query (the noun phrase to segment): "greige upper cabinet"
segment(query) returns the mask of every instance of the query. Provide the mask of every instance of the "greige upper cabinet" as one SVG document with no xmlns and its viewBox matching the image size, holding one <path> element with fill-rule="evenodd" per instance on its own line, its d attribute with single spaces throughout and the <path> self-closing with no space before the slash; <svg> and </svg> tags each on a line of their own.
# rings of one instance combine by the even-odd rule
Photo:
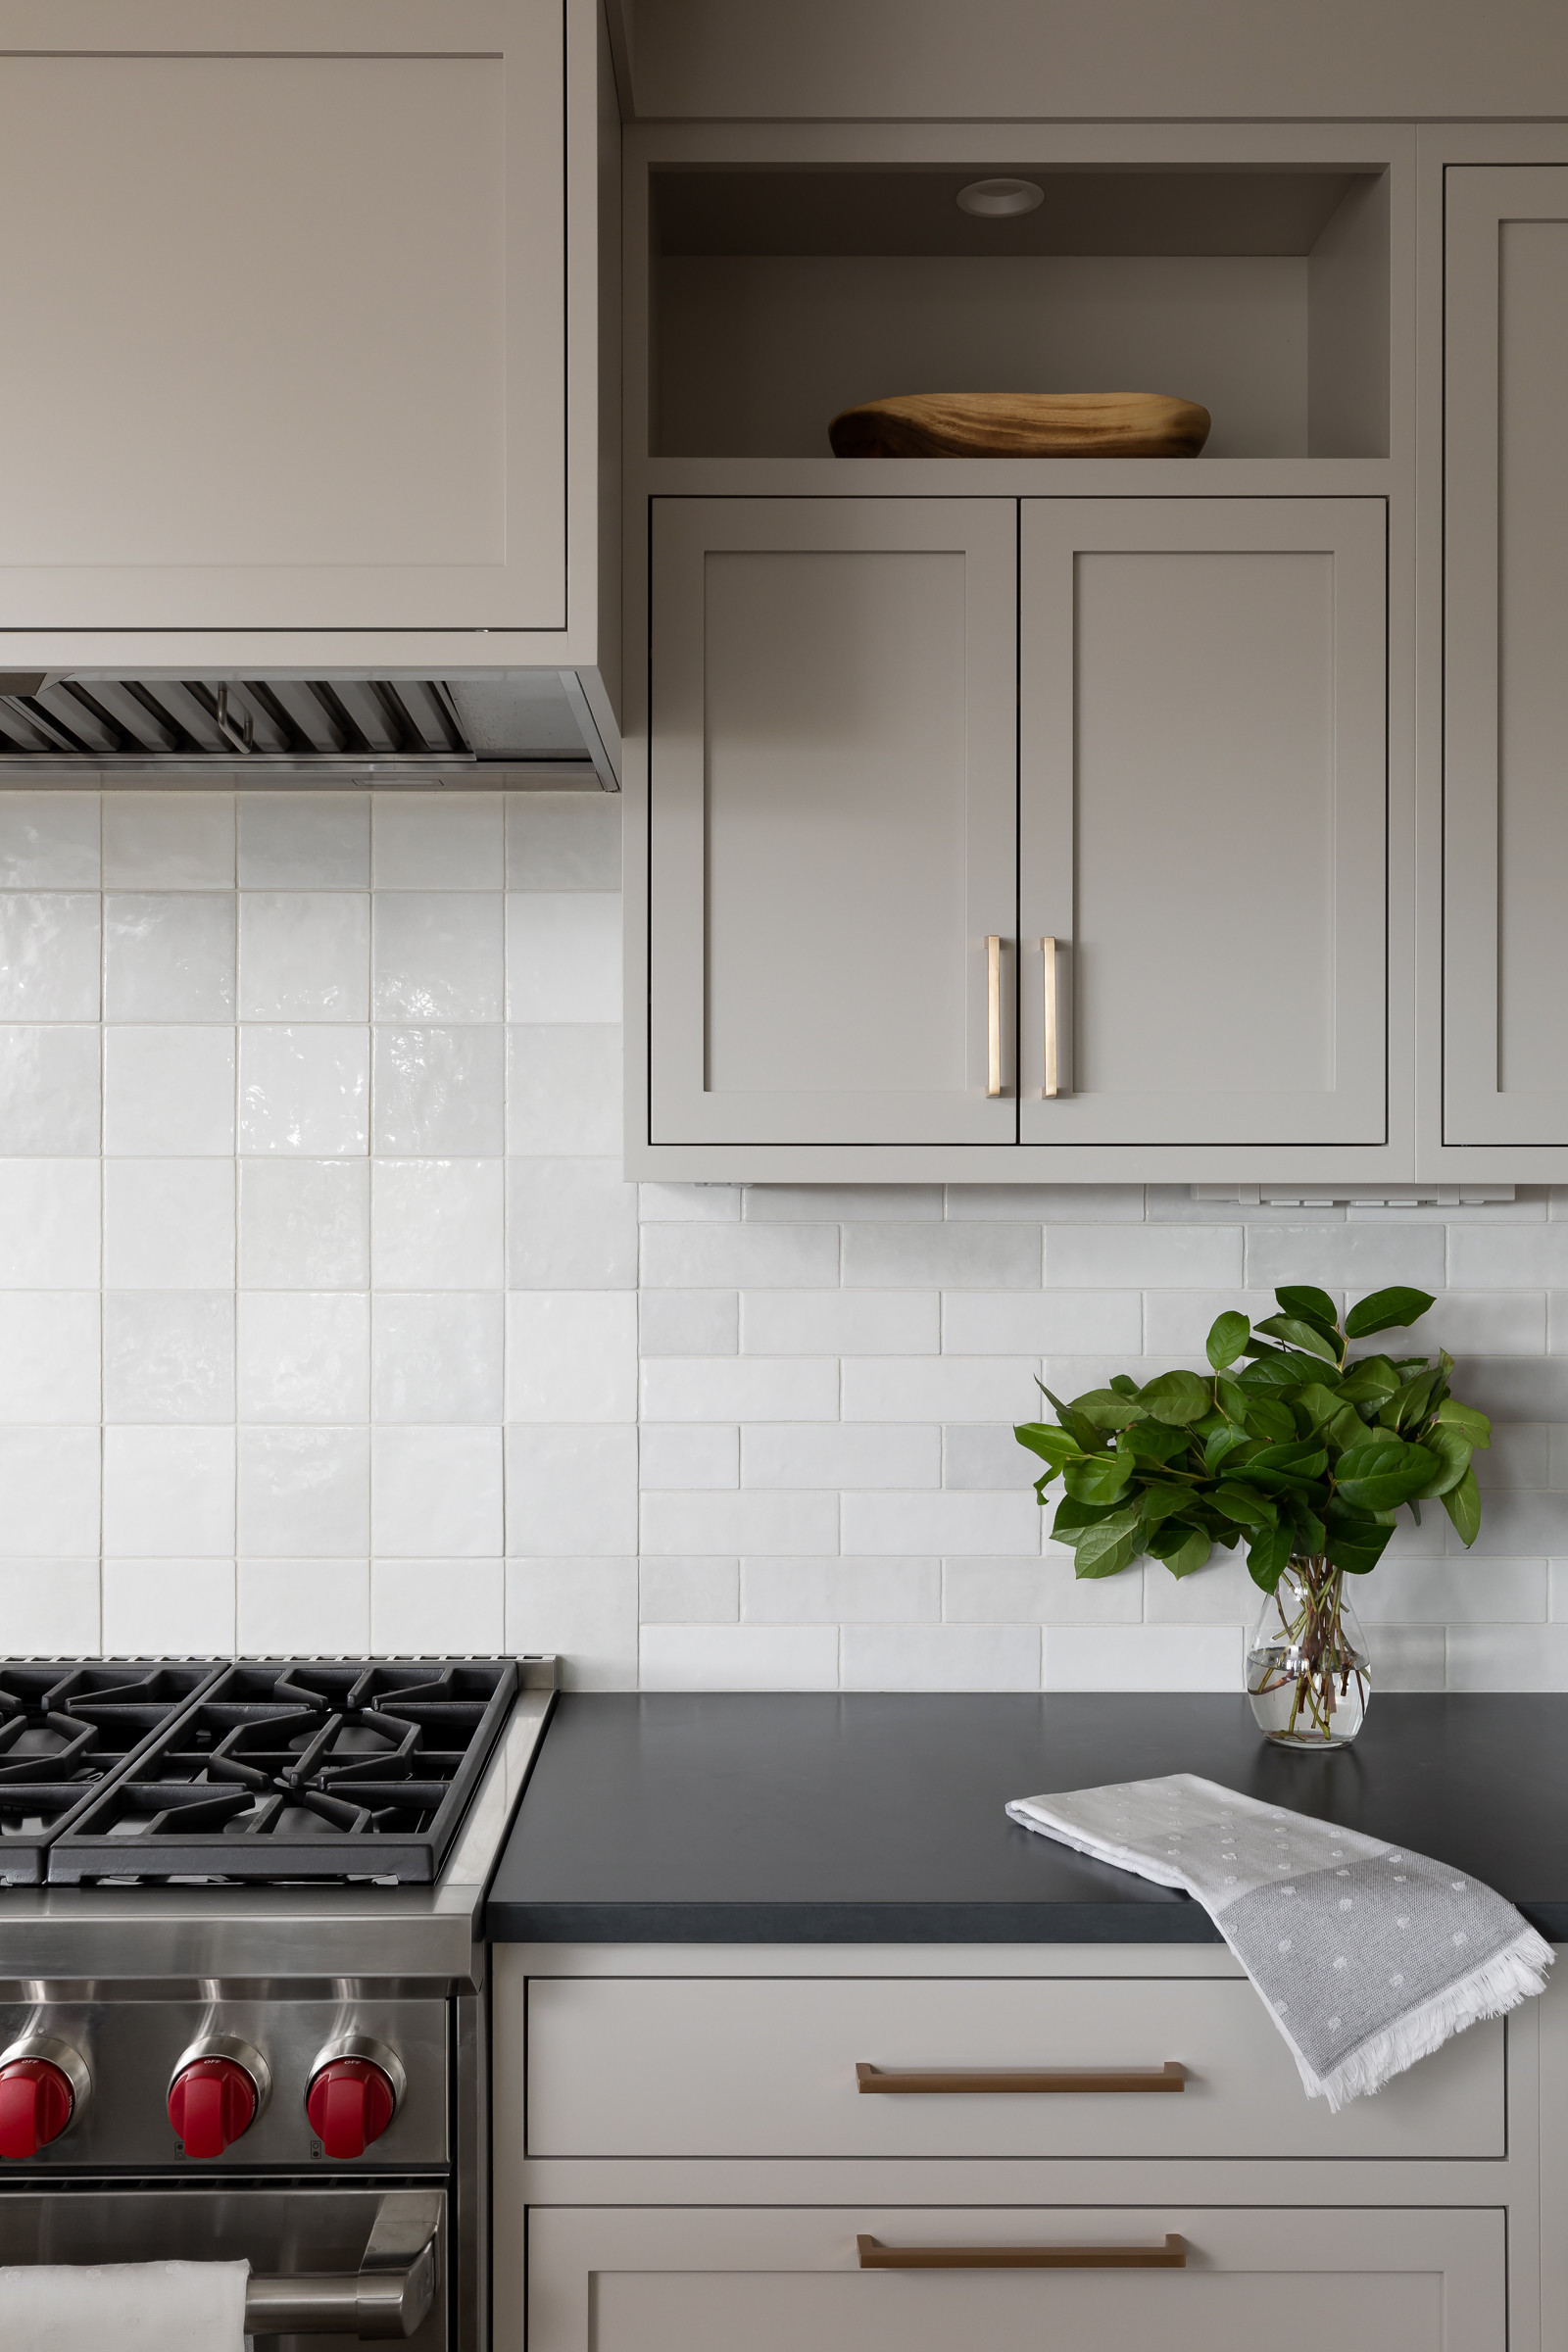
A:
<svg viewBox="0 0 1568 2352">
<path fill-rule="evenodd" d="M 1451 167 L 1446 174 L 1445 719 L 1445 1143 L 1451 1146 L 1568 1146 L 1568 927 L 1562 914 L 1568 874 L 1568 798 L 1563 761 L 1568 728 L 1568 479 L 1563 463 L 1563 387 L 1568 378 L 1568 166 Z"/>
<path fill-rule="evenodd" d="M 1021 539 L 1020 726 L 1021 1140 L 1031 1145 L 1377 1145 L 1385 1140 L 1387 1039 L 1386 508 L 1381 498 L 1102 499 L 1024 501 Z"/>
<path fill-rule="evenodd" d="M 561 0 L 274 0 L 263 8 L 205 0 L 4 0 L 0 7 L 0 404 L 7 470 L 0 537 L 0 631 L 562 630 L 566 625 L 565 21 Z M 587 122 L 592 125 L 593 12 L 587 13 Z"/>
<path fill-rule="evenodd" d="M 650 1136 L 654 1145 L 1005 1145 L 1015 1137 L 1010 1072 L 1015 860 L 1015 504 L 1004 499 L 696 499 L 658 500 L 654 513 L 650 816 Z"/>
</svg>

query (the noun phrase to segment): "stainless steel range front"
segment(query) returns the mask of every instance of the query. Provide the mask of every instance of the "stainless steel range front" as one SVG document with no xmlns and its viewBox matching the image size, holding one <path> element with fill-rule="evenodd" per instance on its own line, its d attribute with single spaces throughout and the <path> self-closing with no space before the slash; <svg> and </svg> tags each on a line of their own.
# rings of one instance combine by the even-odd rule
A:
<svg viewBox="0 0 1568 2352">
<path fill-rule="evenodd" d="M 0 1665 L 0 2263 L 246 2257 L 252 2265 L 247 2332 L 302 2352 L 350 2339 L 409 2339 L 423 2352 L 480 2352 L 487 2335 L 487 2111 L 482 1897 L 553 1702 L 555 1660 L 25 1661 Z"/>
</svg>

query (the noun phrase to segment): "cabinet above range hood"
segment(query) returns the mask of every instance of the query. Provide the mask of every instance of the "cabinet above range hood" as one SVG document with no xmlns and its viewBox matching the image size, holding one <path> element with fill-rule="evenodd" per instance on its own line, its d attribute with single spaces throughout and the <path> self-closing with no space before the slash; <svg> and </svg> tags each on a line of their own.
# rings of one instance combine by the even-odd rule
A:
<svg viewBox="0 0 1568 2352">
<path fill-rule="evenodd" d="M 453 782 L 473 786 L 619 789 L 612 753 L 578 673 L 569 669 L 493 671 L 438 678 L 340 673 L 318 679 L 296 673 L 267 677 L 122 677 L 85 669 L 67 672 L 0 672 L 0 786 L 25 778 L 65 783 L 74 776 L 126 785 L 155 774 L 160 780 L 235 778 L 262 785 Z"/>
</svg>

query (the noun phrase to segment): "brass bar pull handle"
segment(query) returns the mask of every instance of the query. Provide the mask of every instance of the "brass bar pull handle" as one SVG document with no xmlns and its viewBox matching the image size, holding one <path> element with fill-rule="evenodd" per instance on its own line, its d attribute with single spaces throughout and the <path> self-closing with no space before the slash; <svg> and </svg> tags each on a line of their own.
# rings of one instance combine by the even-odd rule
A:
<svg viewBox="0 0 1568 2352">
<path fill-rule="evenodd" d="M 1056 942 L 1054 937 L 1042 938 L 1044 1008 L 1044 1058 L 1043 1097 L 1053 1099 L 1058 1095 L 1058 1049 Z"/>
<path fill-rule="evenodd" d="M 1044 2069 L 885 2070 L 864 2062 L 856 2063 L 858 2091 L 863 2093 L 972 2094 L 1022 2093 L 1181 2093 L 1186 2089 L 1187 2070 L 1180 2062 L 1168 2062 L 1159 2068 L 1126 2069 Z"/>
<path fill-rule="evenodd" d="M 988 1098 L 999 1098 L 1003 1092 L 1002 1065 L 1002 942 L 999 935 L 990 935 L 987 939 L 988 1069 L 986 1093 Z"/>
<path fill-rule="evenodd" d="M 860 2270 L 1037 2269 L 1185 2269 L 1187 2246 L 1181 2234 L 1167 2233 L 1162 2245 L 885 2245 L 872 2236 L 858 2233 L 857 2243 Z"/>
</svg>

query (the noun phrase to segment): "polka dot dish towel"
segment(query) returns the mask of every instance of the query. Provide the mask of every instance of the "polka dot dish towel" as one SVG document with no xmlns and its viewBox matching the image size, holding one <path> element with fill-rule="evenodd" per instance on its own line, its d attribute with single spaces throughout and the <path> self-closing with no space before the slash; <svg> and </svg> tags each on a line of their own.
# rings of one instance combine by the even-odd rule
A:
<svg viewBox="0 0 1568 2352">
<path fill-rule="evenodd" d="M 1183 1888 L 1208 1911 L 1292 2050 L 1308 2095 L 1325 2097 L 1332 2111 L 1372 2092 L 1475 2022 L 1500 2015 L 1544 1990 L 1553 1950 L 1511 1905 L 1476 1880 L 1425 1857 L 1243 1795 L 1196 1776 L 1177 1776 L 1015 1800 L 1005 1810 L 1021 1826 L 1162 1886 Z"/>
</svg>

